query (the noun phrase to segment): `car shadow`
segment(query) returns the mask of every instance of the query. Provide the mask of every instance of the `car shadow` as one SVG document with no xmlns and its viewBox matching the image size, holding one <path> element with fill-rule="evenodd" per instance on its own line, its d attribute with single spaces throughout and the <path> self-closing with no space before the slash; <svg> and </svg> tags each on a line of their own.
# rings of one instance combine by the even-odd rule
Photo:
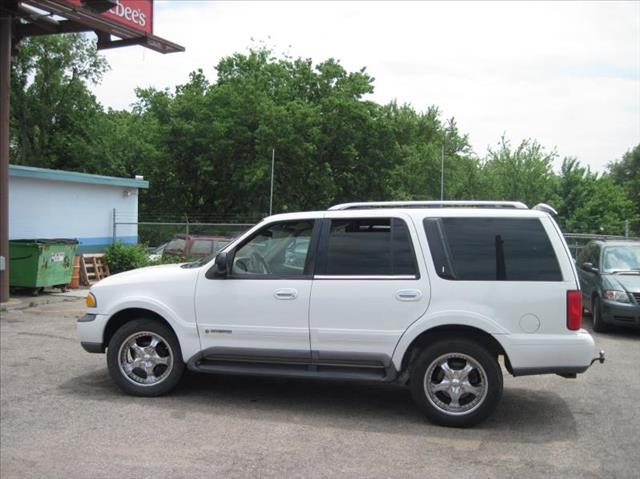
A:
<svg viewBox="0 0 640 479">
<path fill-rule="evenodd" d="M 175 419 L 188 419 L 191 414 L 221 415 L 246 418 L 251 420 L 298 424 L 318 427 L 424 436 L 436 440 L 448 441 L 454 438 L 471 441 L 483 441 L 490 431 L 492 440 L 501 442 L 542 443 L 572 439 L 576 436 L 576 424 L 572 413 L 564 399 L 554 392 L 517 388 L 505 389 L 503 399 L 494 413 L 488 420 L 472 429 L 451 429 L 431 425 L 415 404 L 407 388 L 395 385 L 239 376 L 220 376 L 187 372 L 180 384 L 170 395 L 157 398 L 138 398 L 125 395 L 113 383 L 106 370 L 97 370 L 71 379 L 59 387 L 63 393 L 83 399 L 109 402 L 118 407 L 132 404 L 162 409 Z"/>
</svg>

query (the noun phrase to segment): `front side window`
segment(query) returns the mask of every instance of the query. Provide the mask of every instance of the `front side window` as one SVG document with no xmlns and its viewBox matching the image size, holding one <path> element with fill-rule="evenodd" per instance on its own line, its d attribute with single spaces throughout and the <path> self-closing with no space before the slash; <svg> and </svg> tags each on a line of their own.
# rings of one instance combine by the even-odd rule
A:
<svg viewBox="0 0 640 479">
<path fill-rule="evenodd" d="M 305 270 L 314 222 L 311 220 L 282 222 L 270 225 L 258 231 L 242 246 L 236 251 L 234 256 L 232 274 L 241 277 L 280 277 L 301 276 L 305 274 Z"/>
<path fill-rule="evenodd" d="M 562 281 L 562 275 L 554 250 L 540 221 L 535 218 L 472 218 L 448 217 L 446 218 L 425 218 L 424 225 L 436 272 L 442 278 L 452 280 L 481 281 Z"/>
<path fill-rule="evenodd" d="M 418 271 L 410 236 L 406 223 L 402 220 L 395 218 L 362 218 L 358 219 L 331 219 L 329 235 L 327 241 L 326 254 L 325 275 L 353 276 L 418 276 Z"/>
</svg>

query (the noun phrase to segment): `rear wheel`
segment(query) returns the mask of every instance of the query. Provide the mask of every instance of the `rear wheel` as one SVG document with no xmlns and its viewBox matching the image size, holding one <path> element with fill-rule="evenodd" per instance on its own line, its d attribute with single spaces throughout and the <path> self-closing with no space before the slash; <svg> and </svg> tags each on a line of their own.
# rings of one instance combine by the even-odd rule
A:
<svg viewBox="0 0 640 479">
<path fill-rule="evenodd" d="M 116 331 L 109 343 L 107 353 L 107 362 L 109 371 L 113 379 L 122 390 L 130 394 L 138 396 L 157 396 L 167 393 L 176 386 L 184 372 L 184 365 L 178 341 L 172 330 L 165 325 L 155 320 L 149 319 L 138 319 L 126 323 Z"/>
<path fill-rule="evenodd" d="M 477 342 L 465 339 L 442 340 L 427 347 L 418 358 L 411 373 L 411 387 L 413 398 L 423 409 L 429 419 L 436 424 L 457 427 L 468 427 L 478 423 L 490 415 L 497 405 L 501 397 L 503 388 L 502 373 L 498 362 L 489 351 Z"/>
<path fill-rule="evenodd" d="M 605 332 L 609 329 L 609 325 L 605 323 L 602 316 L 601 303 L 599 297 L 596 296 L 592 301 L 592 314 L 593 330 L 596 332 Z"/>
</svg>

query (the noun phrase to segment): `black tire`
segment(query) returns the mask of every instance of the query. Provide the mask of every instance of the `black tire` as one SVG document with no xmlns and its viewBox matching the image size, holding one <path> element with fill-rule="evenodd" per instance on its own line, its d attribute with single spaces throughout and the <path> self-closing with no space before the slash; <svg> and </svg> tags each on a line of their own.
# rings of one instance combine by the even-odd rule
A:
<svg viewBox="0 0 640 479">
<path fill-rule="evenodd" d="M 426 347 L 415 362 L 411 371 L 410 384 L 412 395 L 415 401 L 423 410 L 432 423 L 452 427 L 470 427 L 486 419 L 496 407 L 502 395 L 503 387 L 502 372 L 496 358 L 483 346 L 477 342 L 469 339 L 441 339 Z M 446 381 L 450 381 L 452 391 L 458 394 L 458 398 L 454 401 L 452 393 L 445 391 L 432 391 Z M 445 362 L 458 382 L 454 384 L 455 378 L 447 379 L 447 374 L 440 365 Z M 483 391 L 476 395 L 468 391 L 472 388 Z M 474 369 L 464 375 L 466 364 Z M 425 376 L 429 375 L 428 382 Z M 458 404 L 458 410 L 454 404 Z M 464 381 L 460 378 L 465 377 Z"/>
<path fill-rule="evenodd" d="M 592 315 L 593 330 L 600 333 L 608 331 L 610 329 L 608 324 L 604 320 L 602 316 L 601 304 L 598 296 L 595 296 L 592 301 L 592 305 L 591 309 Z"/>
<path fill-rule="evenodd" d="M 126 323 L 114 333 L 108 345 L 107 352 L 107 363 L 110 374 L 115 383 L 125 392 L 134 396 L 153 397 L 165 394 L 172 390 L 179 382 L 184 372 L 185 368 L 179 343 L 173 331 L 167 326 L 157 320 L 149 319 L 136 319 Z M 133 365 L 133 369 L 127 374 L 126 368 Z M 154 346 L 154 339 L 158 343 Z"/>
</svg>

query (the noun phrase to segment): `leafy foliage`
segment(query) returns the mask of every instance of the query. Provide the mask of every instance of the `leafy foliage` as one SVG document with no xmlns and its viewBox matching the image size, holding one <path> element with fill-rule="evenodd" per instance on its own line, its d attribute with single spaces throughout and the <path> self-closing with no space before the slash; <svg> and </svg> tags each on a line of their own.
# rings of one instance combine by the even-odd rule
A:
<svg viewBox="0 0 640 479">
<path fill-rule="evenodd" d="M 149 257 L 146 248 L 143 244 L 131 244 L 115 243 L 105 248 L 105 259 L 109 267 L 110 272 L 114 274 L 150 265 Z"/>
<path fill-rule="evenodd" d="M 105 259 L 109 267 L 110 272 L 113 274 L 147 266 L 154 266 L 168 264 L 182 263 L 191 260 L 178 257 L 162 257 L 155 260 L 151 260 L 145 244 L 130 244 L 116 243 L 105 247 Z"/>
<path fill-rule="evenodd" d="M 512 149 L 508 140 L 503 136 L 500 141 L 497 149 L 489 149 L 488 156 L 482 167 L 483 195 L 485 199 L 506 200 L 517 199 L 529 205 L 534 205 L 541 202 L 549 202 L 553 192 L 556 180 L 552 167 L 556 152 L 548 152 L 538 143 L 534 140 L 523 140 L 517 148 Z"/>
<path fill-rule="evenodd" d="M 108 67 L 106 61 L 96 53 L 95 43 L 78 34 L 26 38 L 20 44 L 18 59 L 12 70 L 12 110 L 10 147 L 13 161 L 18 164 L 74 170 L 94 170 L 101 167 L 100 147 L 103 119 L 102 108 L 87 88 L 87 84 L 98 82 Z"/>
<path fill-rule="evenodd" d="M 623 155 L 621 160 L 613 162 L 608 165 L 611 177 L 616 184 L 623 188 L 627 196 L 634 206 L 635 213 L 633 221 L 636 233 L 640 236 L 640 143 Z"/>
<path fill-rule="evenodd" d="M 588 168 L 582 167 L 575 158 L 564 159 L 556 189 L 559 218 L 566 231 L 581 233 L 624 234 L 625 221 L 633 216 L 633 204 L 625 195 L 624 189 L 615 183 L 611 177 L 607 175 L 599 176 L 590 172 Z"/>
</svg>

